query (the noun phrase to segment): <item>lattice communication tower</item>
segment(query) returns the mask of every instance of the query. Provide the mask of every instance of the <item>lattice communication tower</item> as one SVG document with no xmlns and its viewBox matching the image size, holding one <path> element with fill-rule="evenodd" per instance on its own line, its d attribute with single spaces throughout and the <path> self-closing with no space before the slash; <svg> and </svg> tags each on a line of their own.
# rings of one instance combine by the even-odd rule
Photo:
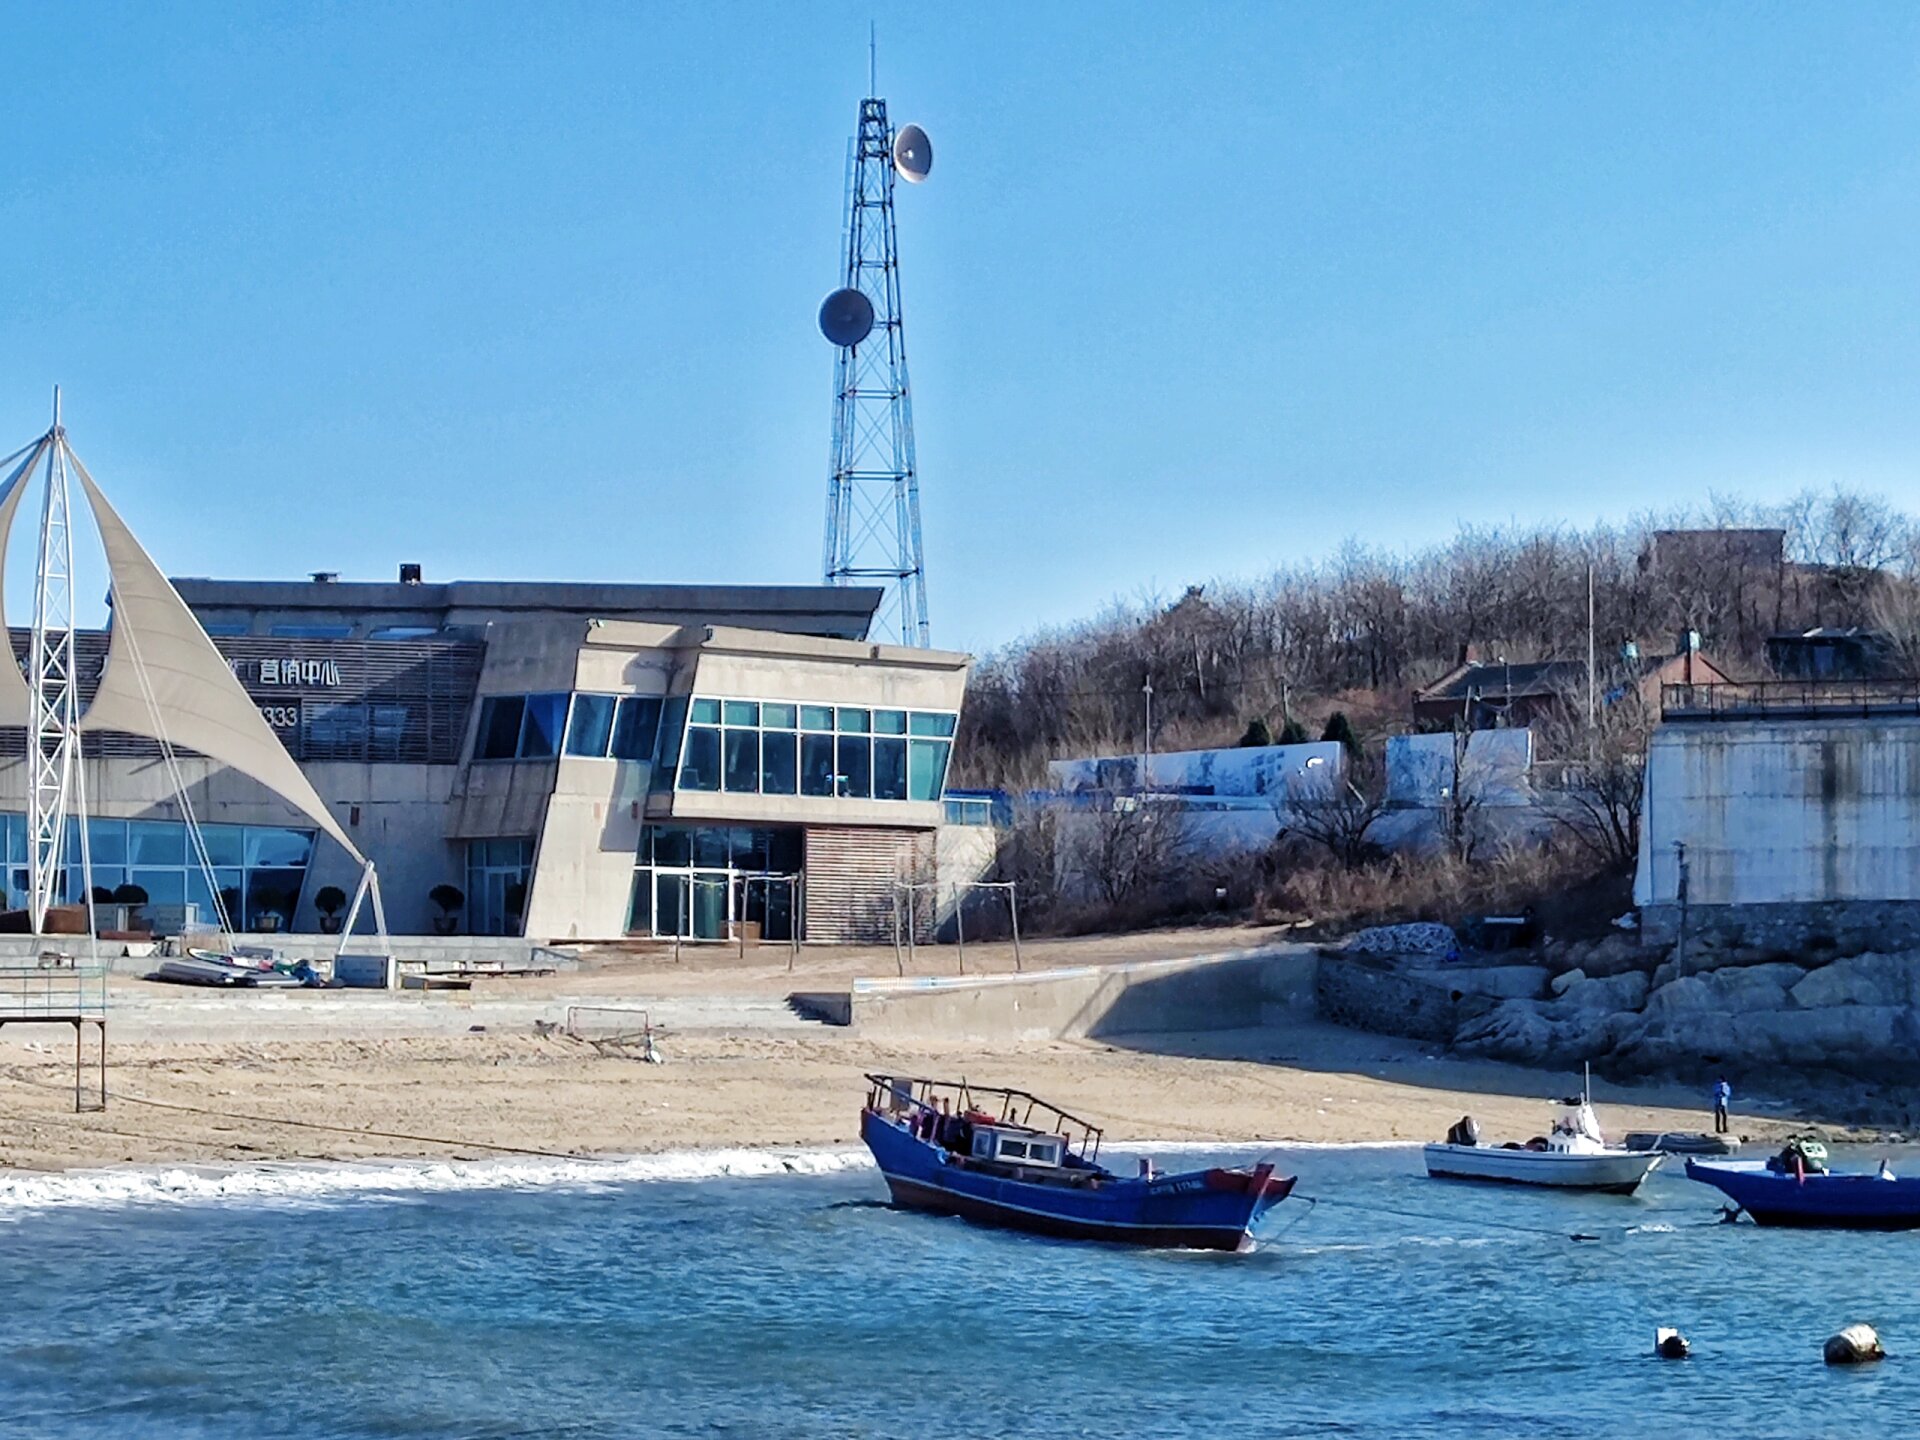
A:
<svg viewBox="0 0 1920 1440">
<path fill-rule="evenodd" d="M 923 647 L 930 644 L 919 500 L 893 200 L 896 176 L 916 184 L 926 178 L 931 164 L 930 144 L 918 125 L 892 130 L 883 98 L 862 100 L 858 129 L 850 150 L 842 287 L 827 298 L 820 315 L 821 330 L 836 347 L 835 394 L 824 552 L 824 580 L 835 585 L 882 585 L 885 591 L 870 632 L 873 637 Z"/>
</svg>

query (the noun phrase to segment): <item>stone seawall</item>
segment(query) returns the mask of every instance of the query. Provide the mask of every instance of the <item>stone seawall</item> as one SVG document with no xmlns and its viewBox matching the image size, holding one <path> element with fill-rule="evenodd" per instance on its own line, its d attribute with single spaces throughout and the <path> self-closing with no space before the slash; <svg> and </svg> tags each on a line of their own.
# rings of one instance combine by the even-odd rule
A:
<svg viewBox="0 0 1920 1440">
<path fill-rule="evenodd" d="M 1855 954 L 1871 949 L 1883 952 L 1920 949 L 1920 901 L 1830 901 L 1688 906 L 1686 918 L 1687 942 L 1732 947 L 1748 947 L 1815 956 Z M 1680 908 L 1673 904 L 1655 904 L 1642 908 L 1640 933 L 1643 944 L 1658 949 L 1671 949 L 1680 937 Z"/>
<path fill-rule="evenodd" d="M 1463 990 L 1444 987 L 1360 958 L 1321 955 L 1315 968 L 1314 1003 L 1321 1018 L 1349 1028 L 1443 1043 L 1451 1042 L 1462 1020 L 1462 1004 L 1474 1004 L 1477 999 Z"/>
</svg>

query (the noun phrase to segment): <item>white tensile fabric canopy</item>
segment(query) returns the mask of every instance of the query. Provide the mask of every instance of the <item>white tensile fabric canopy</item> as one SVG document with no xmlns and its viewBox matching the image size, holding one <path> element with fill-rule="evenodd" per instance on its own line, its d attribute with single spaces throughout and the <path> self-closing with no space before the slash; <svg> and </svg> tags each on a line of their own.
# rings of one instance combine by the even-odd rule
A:
<svg viewBox="0 0 1920 1440">
<path fill-rule="evenodd" d="M 80 720 L 81 732 L 116 731 L 149 737 L 195 750 L 246 774 L 300 809 L 362 865 L 367 864 L 190 611 L 68 448 L 65 454 L 81 481 L 102 539 L 110 572 L 113 613 L 106 664 L 93 699 Z M 19 496 L 17 492 L 0 498 L 0 549 Z M 0 724 L 5 721 L 7 681 L 0 677 Z M 17 666 L 0 666 L 0 670 L 19 678 Z M 21 681 L 22 713 L 30 694 Z"/>
</svg>

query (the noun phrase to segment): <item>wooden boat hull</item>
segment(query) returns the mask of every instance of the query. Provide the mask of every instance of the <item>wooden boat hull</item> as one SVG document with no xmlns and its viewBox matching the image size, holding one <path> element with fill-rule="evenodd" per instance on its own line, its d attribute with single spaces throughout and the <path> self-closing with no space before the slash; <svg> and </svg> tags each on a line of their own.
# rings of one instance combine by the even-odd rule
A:
<svg viewBox="0 0 1920 1440">
<path fill-rule="evenodd" d="M 1612 1151 L 1590 1154 L 1431 1143 L 1425 1147 L 1426 1167 L 1431 1177 L 1615 1194 L 1632 1194 L 1665 1157 L 1661 1154 Z"/>
<path fill-rule="evenodd" d="M 1804 1177 L 1768 1170 L 1762 1161 L 1715 1163 L 1687 1161 L 1688 1178 L 1717 1188 L 1760 1225 L 1772 1227 L 1894 1231 L 1920 1228 L 1920 1178 L 1887 1179 L 1875 1174 L 1811 1174 Z"/>
<path fill-rule="evenodd" d="M 1141 1179 L 1108 1177 L 1100 1184 L 1070 1187 L 1005 1178 L 954 1162 L 942 1148 L 920 1139 L 890 1118 L 866 1109 L 862 1115 L 862 1135 L 887 1182 L 895 1206 L 957 1216 L 980 1223 L 1061 1238 L 1102 1241 L 1152 1247 L 1238 1251 L 1252 1247 L 1251 1229 L 1265 1212 L 1286 1198 L 1295 1183 L 1291 1177 L 1254 1177 L 1238 1171 L 1211 1170 Z"/>
</svg>

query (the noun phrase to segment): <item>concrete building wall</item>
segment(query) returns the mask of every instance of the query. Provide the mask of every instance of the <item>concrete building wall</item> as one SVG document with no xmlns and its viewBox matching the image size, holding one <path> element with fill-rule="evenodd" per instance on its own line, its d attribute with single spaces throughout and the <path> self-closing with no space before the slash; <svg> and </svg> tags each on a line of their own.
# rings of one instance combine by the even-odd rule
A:
<svg viewBox="0 0 1920 1440">
<path fill-rule="evenodd" d="M 1684 842 L 1689 866 L 1689 900 L 1694 906 L 1791 902 L 1920 900 L 1920 717 L 1906 718 L 1752 721 L 1662 725 L 1649 750 L 1635 898 L 1643 906 L 1677 900 L 1678 860 L 1674 842 Z"/>
<path fill-rule="evenodd" d="M 554 792 L 547 807 L 527 907 L 525 930 L 530 937 L 573 940 L 618 938 L 625 933 L 635 866 L 647 766 L 600 760 L 564 759 L 559 763 Z"/>
</svg>

